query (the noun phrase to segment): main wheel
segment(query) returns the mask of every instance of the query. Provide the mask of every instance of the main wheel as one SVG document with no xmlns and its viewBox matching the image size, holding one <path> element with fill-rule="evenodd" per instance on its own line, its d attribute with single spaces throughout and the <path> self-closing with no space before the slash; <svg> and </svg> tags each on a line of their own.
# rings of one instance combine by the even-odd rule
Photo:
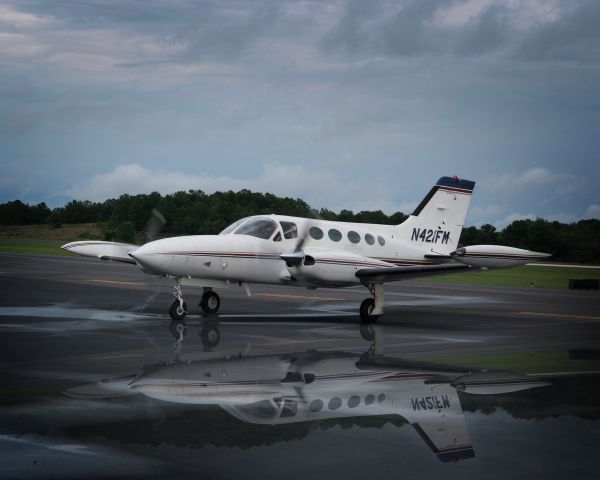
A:
<svg viewBox="0 0 600 480">
<path fill-rule="evenodd" d="M 206 327 L 201 330 L 200 335 L 202 342 L 204 347 L 210 348 L 214 348 L 219 344 L 220 340 L 220 330 L 216 327 Z"/>
<path fill-rule="evenodd" d="M 373 323 L 377 321 L 379 315 L 372 315 L 371 313 L 373 310 L 375 304 L 373 298 L 366 298 L 361 304 L 360 309 L 360 313 L 361 321 L 365 323 Z"/>
<path fill-rule="evenodd" d="M 361 322 L 359 327 L 360 329 L 360 333 L 363 339 L 367 341 L 371 342 L 375 340 L 375 335 L 374 328 L 372 324 L 373 323 L 367 323 L 363 321 L 364 322 Z"/>
<path fill-rule="evenodd" d="M 181 306 L 179 300 L 176 299 L 171 305 L 169 309 L 169 314 L 173 320 L 183 320 L 187 313 L 187 304 L 183 301 Z"/>
<path fill-rule="evenodd" d="M 220 304 L 220 298 L 217 293 L 211 290 L 204 293 L 201 300 L 200 305 L 201 308 L 205 314 L 215 314 L 219 310 Z"/>
</svg>

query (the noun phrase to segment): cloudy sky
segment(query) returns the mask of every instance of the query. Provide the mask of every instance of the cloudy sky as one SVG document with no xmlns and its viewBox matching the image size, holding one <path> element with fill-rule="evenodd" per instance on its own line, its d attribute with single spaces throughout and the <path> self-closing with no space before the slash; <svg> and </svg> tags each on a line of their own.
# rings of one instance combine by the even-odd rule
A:
<svg viewBox="0 0 600 480">
<path fill-rule="evenodd" d="M 128 0 L 3 0 L 0 10 L 0 202 L 16 199 L 58 206 L 71 199 L 103 200 L 124 193 L 197 189 L 207 191 L 247 188 L 306 199 L 313 207 L 410 211 L 440 175 L 455 175 L 478 181 L 467 223 L 477 225 L 488 222 L 501 227 L 516 218 L 540 216 L 565 222 L 600 216 L 600 1 L 552 0 L 353 1 L 217 0 L 212 1 Z"/>
</svg>

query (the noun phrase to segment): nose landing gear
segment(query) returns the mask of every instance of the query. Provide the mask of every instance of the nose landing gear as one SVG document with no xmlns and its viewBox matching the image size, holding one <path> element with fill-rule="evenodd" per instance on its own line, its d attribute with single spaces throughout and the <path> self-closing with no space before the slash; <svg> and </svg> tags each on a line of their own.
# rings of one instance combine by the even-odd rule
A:
<svg viewBox="0 0 600 480">
<path fill-rule="evenodd" d="M 187 305 L 184 301 L 181 286 L 177 280 L 174 290 L 173 294 L 175 298 L 169 309 L 169 314 L 173 320 L 183 320 L 187 314 Z"/>
<path fill-rule="evenodd" d="M 177 279 L 174 289 L 173 295 L 175 298 L 169 309 L 169 316 L 175 321 L 179 321 L 184 319 L 188 313 L 186 301 L 184 302 L 180 279 Z M 213 315 L 217 313 L 220 307 L 220 296 L 209 287 L 204 287 L 203 294 L 199 305 L 205 315 Z"/>
</svg>

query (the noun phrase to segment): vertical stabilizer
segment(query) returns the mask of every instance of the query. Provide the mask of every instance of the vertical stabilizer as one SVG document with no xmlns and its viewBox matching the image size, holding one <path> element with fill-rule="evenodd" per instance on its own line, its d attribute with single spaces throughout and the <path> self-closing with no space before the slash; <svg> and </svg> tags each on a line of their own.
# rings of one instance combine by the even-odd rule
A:
<svg viewBox="0 0 600 480">
<path fill-rule="evenodd" d="M 398 226 L 399 237 L 412 246 L 424 249 L 427 253 L 442 254 L 446 255 L 456 250 L 474 187 L 475 182 L 454 177 L 441 177 L 405 222 Z"/>
</svg>

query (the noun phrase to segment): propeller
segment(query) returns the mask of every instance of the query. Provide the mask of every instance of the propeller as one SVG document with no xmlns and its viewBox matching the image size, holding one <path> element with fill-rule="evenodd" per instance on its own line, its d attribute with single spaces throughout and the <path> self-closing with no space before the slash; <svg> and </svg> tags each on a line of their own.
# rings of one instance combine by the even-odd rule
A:
<svg viewBox="0 0 600 480">
<path fill-rule="evenodd" d="M 166 220 L 160 211 L 153 207 L 151 214 L 150 219 L 148 220 L 144 234 L 144 238 L 145 242 L 149 242 L 154 240 L 155 236 L 159 233 L 166 224 Z"/>
<path fill-rule="evenodd" d="M 285 261 L 287 266 L 290 267 L 299 266 L 305 258 L 305 253 L 301 250 L 304 244 L 308 235 L 309 235 L 310 225 L 307 225 L 302 235 L 298 237 L 298 241 L 297 241 L 293 251 L 285 252 L 280 255 L 280 258 Z"/>
<path fill-rule="evenodd" d="M 301 363 L 298 358 L 291 359 L 290 368 L 287 373 L 285 378 L 281 382 L 282 385 L 286 385 L 292 388 L 297 396 L 306 403 L 306 399 L 304 389 L 305 385 L 312 383 L 315 379 L 315 375 L 310 373 L 303 372 Z"/>
</svg>

